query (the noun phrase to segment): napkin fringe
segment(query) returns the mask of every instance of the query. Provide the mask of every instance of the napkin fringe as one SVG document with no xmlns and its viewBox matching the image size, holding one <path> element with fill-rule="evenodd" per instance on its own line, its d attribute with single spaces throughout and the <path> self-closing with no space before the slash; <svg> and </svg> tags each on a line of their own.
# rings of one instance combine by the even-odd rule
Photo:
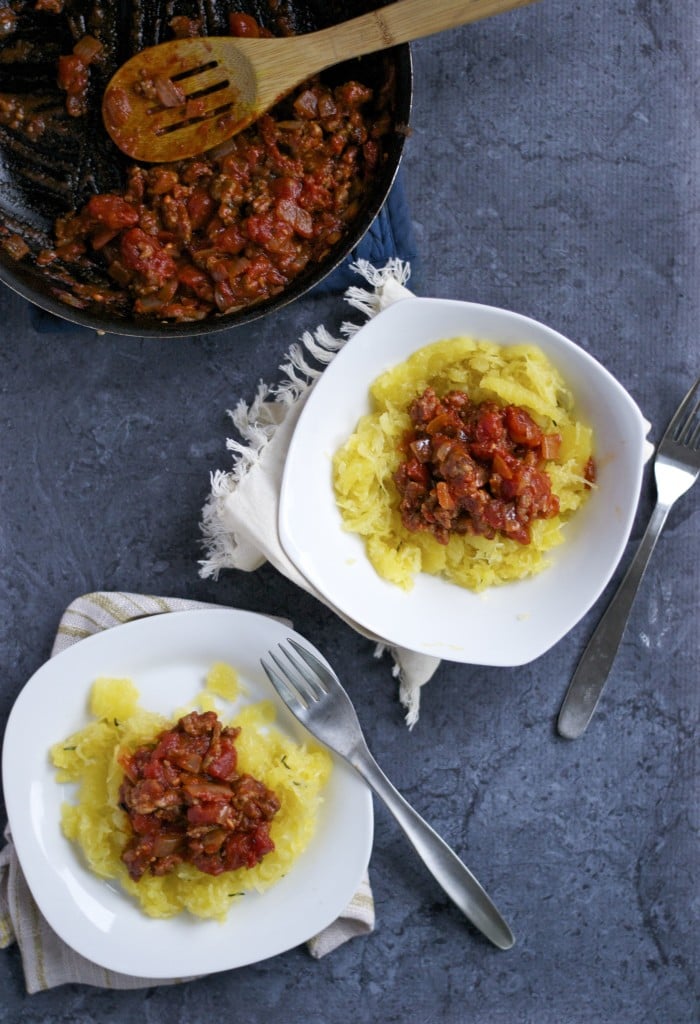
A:
<svg viewBox="0 0 700 1024">
<path fill-rule="evenodd" d="M 373 267 L 367 260 L 361 259 L 352 265 L 352 269 L 363 277 L 371 287 L 372 291 L 354 285 L 347 289 L 344 296 L 348 304 L 359 310 L 369 319 L 385 308 L 384 289 L 390 282 L 405 287 L 410 277 L 411 269 L 409 264 L 397 258 L 391 258 L 382 268 Z M 340 329 L 346 339 L 356 333 L 362 325 L 344 321 Z"/>
<path fill-rule="evenodd" d="M 258 464 L 261 455 L 288 410 L 298 402 L 348 340 L 363 325 L 345 321 L 340 328 L 341 338 L 335 337 L 323 326 L 303 334 L 300 340 L 290 346 L 279 369 L 284 376 L 277 384 L 270 384 L 260 381 L 254 398 L 249 404 L 242 400 L 228 414 L 240 438 L 227 438 L 226 447 L 232 455 L 232 465 L 228 471 L 217 470 L 210 475 L 210 495 L 203 509 L 200 527 L 207 556 L 199 562 L 201 578 L 218 579 L 220 572 L 230 567 L 239 544 L 228 528 L 224 512 L 226 500 L 249 471 Z M 352 286 L 345 291 L 345 300 L 367 318 L 373 317 L 384 308 L 383 293 L 388 284 L 404 287 L 410 277 L 410 264 L 393 257 L 382 267 L 378 269 L 364 259 L 358 259 L 350 268 L 366 281 L 370 288 Z M 315 367 L 309 359 L 321 365 Z"/>
</svg>

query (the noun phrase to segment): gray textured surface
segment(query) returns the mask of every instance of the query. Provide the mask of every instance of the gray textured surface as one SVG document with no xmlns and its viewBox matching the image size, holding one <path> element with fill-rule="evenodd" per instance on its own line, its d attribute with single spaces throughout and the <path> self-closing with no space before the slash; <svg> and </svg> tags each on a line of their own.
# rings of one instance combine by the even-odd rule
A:
<svg viewBox="0 0 700 1024">
<path fill-rule="evenodd" d="M 489 888 L 518 935 L 516 948 L 501 954 L 474 935 L 423 872 L 380 807 L 371 870 L 378 911 L 377 930 L 315 963 L 302 948 L 262 964 L 179 987 L 124 994 L 71 986 L 27 997 L 16 946 L 0 954 L 0 1022 L 125 1021 L 137 1015 L 151 1024 L 204 1021 L 334 1024 L 341 1021 L 500 1024 L 684 1024 L 698 1019 L 698 820 L 696 730 L 698 718 L 698 491 L 689 493 L 672 513 L 641 593 L 599 712 L 585 738 L 570 744 L 557 738 L 554 724 L 562 695 L 603 602 L 560 644 L 528 667 L 503 671 L 444 664 L 425 692 L 420 723 L 408 733 L 387 663 L 374 661 L 369 645 L 269 569 L 202 582 L 197 575 L 199 516 L 212 470 L 226 466 L 227 409 L 253 394 L 258 378 L 271 379 L 288 343 L 322 321 L 334 328 L 347 313 L 334 298 L 304 300 L 263 323 L 210 339 L 165 343 L 33 331 L 25 302 L 3 289 L 0 375 L 3 452 L 0 531 L 0 723 L 4 721 L 21 686 L 48 654 L 60 612 L 80 591 L 115 588 L 192 596 L 290 616 L 343 671 L 378 759 L 398 786 L 456 847 Z M 698 221 L 700 20 L 694 0 L 640 0 L 622 5 L 547 0 L 539 5 L 415 45 L 414 129 L 403 165 L 422 257 L 419 292 L 503 305 L 547 322 L 600 358 L 630 391 L 652 423 L 655 439 L 698 367 Z M 654 489 L 647 473 L 632 548 L 648 517 Z"/>
</svg>

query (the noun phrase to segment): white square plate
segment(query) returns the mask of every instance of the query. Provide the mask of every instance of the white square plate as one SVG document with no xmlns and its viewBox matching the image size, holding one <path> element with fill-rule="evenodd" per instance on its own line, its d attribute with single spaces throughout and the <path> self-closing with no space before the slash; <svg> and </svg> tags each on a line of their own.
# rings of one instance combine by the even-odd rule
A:
<svg viewBox="0 0 700 1024">
<path fill-rule="evenodd" d="M 529 662 L 548 650 L 582 618 L 604 589 L 625 549 L 636 511 L 644 464 L 646 423 L 631 397 L 606 369 L 573 342 L 536 321 L 502 309 L 458 301 L 407 297 L 393 304 L 369 322 L 347 342 L 314 385 L 298 420 L 286 462 L 280 501 L 279 534 L 285 553 L 322 596 L 349 620 L 392 645 L 453 661 L 496 666 L 515 666 Z M 332 487 L 332 456 L 354 431 L 361 416 L 370 411 L 369 388 L 374 379 L 428 343 L 461 334 L 505 345 L 528 343 L 539 346 L 557 368 L 574 395 L 577 417 L 593 427 L 598 487 L 566 526 L 566 541 L 550 553 L 551 565 L 538 575 L 476 594 L 430 574 L 420 574 L 409 593 L 380 578 L 366 557 L 362 538 L 344 529 Z"/>
<path fill-rule="evenodd" d="M 142 707 L 168 716 L 199 694 L 211 665 L 222 660 L 237 668 L 247 704 L 269 699 L 277 707 L 277 726 L 298 742 L 308 742 L 309 735 L 282 704 L 258 663 L 277 643 L 290 636 L 311 647 L 310 643 L 271 617 L 230 609 L 204 609 L 155 615 L 106 630 L 81 641 L 45 663 L 23 688 L 10 714 L 5 734 L 2 766 L 5 797 L 12 836 L 23 872 L 37 905 L 53 930 L 79 954 L 108 969 L 139 977 L 158 979 L 201 975 L 238 967 L 274 956 L 315 936 L 342 913 L 358 887 L 369 860 L 373 834 L 372 798 L 368 788 L 345 762 L 333 755 L 333 770 L 325 791 L 316 834 L 287 875 L 263 893 L 249 892 L 232 906 L 225 921 L 202 920 L 185 912 L 168 919 L 150 919 L 118 884 L 98 878 L 86 866 L 77 847 L 61 831 L 60 808 L 72 788 L 57 783 L 48 752 L 51 746 L 87 724 L 89 692 L 97 676 L 130 677 L 138 688 Z"/>
</svg>

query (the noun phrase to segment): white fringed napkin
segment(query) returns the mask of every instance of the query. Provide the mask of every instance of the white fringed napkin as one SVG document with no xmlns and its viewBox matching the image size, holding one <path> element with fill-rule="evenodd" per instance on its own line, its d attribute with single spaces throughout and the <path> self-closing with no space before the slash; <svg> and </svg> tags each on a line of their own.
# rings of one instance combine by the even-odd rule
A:
<svg viewBox="0 0 700 1024">
<path fill-rule="evenodd" d="M 138 978 L 107 970 L 79 955 L 63 942 L 43 918 L 26 883 L 8 830 L 5 832 L 7 843 L 0 853 L 0 948 L 6 948 L 16 941 L 21 953 L 27 992 L 31 994 L 67 983 L 77 983 L 112 989 L 134 989 L 174 983 L 188 979 L 160 979 Z M 78 597 L 66 610 L 61 619 L 52 651 L 53 656 L 84 638 L 122 623 L 151 615 L 214 607 L 210 604 L 181 599 L 116 592 L 98 592 Z M 342 916 L 307 944 L 310 954 L 316 958 L 324 956 L 352 937 L 371 933 L 375 919 L 373 898 L 367 874 Z"/>
<path fill-rule="evenodd" d="M 261 383 L 251 405 L 241 401 L 230 415 L 243 441 L 229 440 L 226 445 L 233 454 L 233 469 L 213 473 L 210 496 L 203 510 L 202 525 L 207 557 L 201 564 L 201 576 L 216 578 L 222 569 L 256 570 L 267 560 L 281 573 L 331 608 L 357 631 L 375 643 L 375 655 L 380 656 L 388 645 L 342 614 L 314 589 L 289 559 L 280 544 L 277 525 L 280 491 L 286 455 L 297 421 L 313 385 L 345 341 L 359 329 L 358 325 L 346 323 L 341 327 L 342 339 L 333 338 L 323 326 L 303 335 L 300 343 L 292 345 L 280 370 L 286 379 L 273 386 Z M 352 267 L 369 285 L 372 291 L 357 287 L 348 288 L 345 300 L 369 319 L 391 304 L 413 294 L 404 287 L 410 273 L 409 265 L 392 258 L 383 269 L 375 268 L 361 260 Z M 409 728 L 418 720 L 421 687 L 431 678 L 440 663 L 438 659 L 395 647 L 389 647 L 400 684 L 399 693 Z"/>
</svg>

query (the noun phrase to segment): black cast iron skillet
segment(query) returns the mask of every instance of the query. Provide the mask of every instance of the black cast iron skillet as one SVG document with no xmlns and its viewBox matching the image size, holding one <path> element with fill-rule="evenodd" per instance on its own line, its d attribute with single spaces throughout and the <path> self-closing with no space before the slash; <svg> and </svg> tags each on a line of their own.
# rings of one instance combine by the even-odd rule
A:
<svg viewBox="0 0 700 1024">
<path fill-rule="evenodd" d="M 409 46 L 402 46 L 344 64 L 323 76 L 333 82 L 354 78 L 376 89 L 388 79 L 394 81 L 394 130 L 387 137 L 382 168 L 368 192 L 364 206 L 342 240 L 323 261 L 309 268 L 279 295 L 254 306 L 199 322 L 175 324 L 128 313 L 121 316 L 97 307 L 75 308 L 75 268 L 37 265 L 36 255 L 52 245 L 52 226 L 57 216 L 82 206 L 93 193 L 120 189 L 127 160 L 108 138 L 100 118 L 101 93 L 117 67 L 137 51 L 171 37 L 167 23 L 175 14 L 202 18 L 208 34 L 226 34 L 228 12 L 244 11 L 277 33 L 281 16 L 295 33 L 314 31 L 385 5 L 389 0 L 260 0 L 169 0 L 126 0 L 122 2 L 66 0 L 62 13 L 36 12 L 34 0 L 22 4 L 10 5 L 18 12 L 15 30 L 0 39 L 0 97 L 24 96 L 25 122 L 15 125 L 0 122 L 0 231 L 22 236 L 32 252 L 18 261 L 0 246 L 0 280 L 40 308 L 65 319 L 101 332 L 144 337 L 174 338 L 221 331 L 250 322 L 294 300 L 325 278 L 359 243 L 383 205 L 398 170 L 410 114 L 412 90 L 412 70 Z M 70 118 L 65 111 L 65 98 L 55 85 L 58 56 L 71 51 L 76 40 L 91 33 L 105 43 L 106 60 L 91 67 L 89 112 L 85 118 Z M 33 112 L 40 114 L 47 127 L 36 139 L 25 129 Z M 109 286 L 109 280 L 97 261 L 83 279 Z M 0 26 L 7 1 L 0 0 Z"/>
</svg>

